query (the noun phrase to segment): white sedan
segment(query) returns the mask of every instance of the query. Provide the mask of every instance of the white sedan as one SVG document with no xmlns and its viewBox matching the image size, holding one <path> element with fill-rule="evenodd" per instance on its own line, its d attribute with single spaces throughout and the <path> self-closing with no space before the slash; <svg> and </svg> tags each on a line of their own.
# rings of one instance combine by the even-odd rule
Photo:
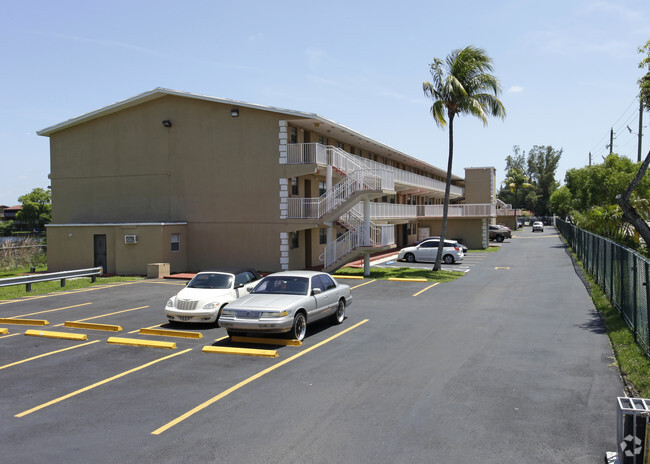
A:
<svg viewBox="0 0 650 464">
<path fill-rule="evenodd" d="M 217 321 L 220 312 L 224 306 L 238 298 L 249 294 L 260 277 L 255 270 L 248 268 L 221 268 L 213 271 L 200 272 L 189 281 L 186 287 L 168 301 L 165 309 L 165 313 L 170 323 L 177 322 L 192 322 L 213 323 Z"/>
<path fill-rule="evenodd" d="M 307 324 L 327 317 L 335 324 L 341 324 L 345 317 L 345 308 L 351 304 L 352 298 L 349 285 L 340 284 L 327 273 L 311 271 L 285 271 L 272 274 L 262 279 L 248 296 L 241 298 L 224 308 L 219 319 L 219 326 L 225 328 L 229 335 L 248 333 L 286 333 L 290 338 L 301 340 L 305 337 Z"/>
<path fill-rule="evenodd" d="M 430 239 L 422 242 L 415 246 L 407 247 L 400 250 L 398 254 L 398 260 L 405 260 L 408 262 L 414 262 L 418 261 L 425 262 L 435 262 L 437 256 L 437 252 L 439 244 L 439 239 Z M 456 262 L 462 261 L 464 255 L 462 246 L 457 241 L 445 240 L 442 259 L 444 263 L 449 264 Z"/>
</svg>

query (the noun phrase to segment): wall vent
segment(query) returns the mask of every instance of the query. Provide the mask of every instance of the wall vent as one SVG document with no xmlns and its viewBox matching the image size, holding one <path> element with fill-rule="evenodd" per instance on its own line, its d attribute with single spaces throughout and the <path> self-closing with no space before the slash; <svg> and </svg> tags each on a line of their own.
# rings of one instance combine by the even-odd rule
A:
<svg viewBox="0 0 650 464">
<path fill-rule="evenodd" d="M 125 244 L 136 244 L 137 242 L 137 235 L 131 234 L 129 235 L 125 235 L 124 238 Z"/>
</svg>

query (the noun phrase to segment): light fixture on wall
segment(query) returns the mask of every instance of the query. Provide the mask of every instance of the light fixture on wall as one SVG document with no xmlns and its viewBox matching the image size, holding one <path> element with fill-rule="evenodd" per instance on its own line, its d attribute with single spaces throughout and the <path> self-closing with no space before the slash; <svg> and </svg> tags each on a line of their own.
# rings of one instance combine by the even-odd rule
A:
<svg viewBox="0 0 650 464">
<path fill-rule="evenodd" d="M 231 109 L 231 116 L 234 117 L 238 117 L 239 115 L 239 110 L 235 108 L 236 109 Z"/>
<path fill-rule="evenodd" d="M 172 125 L 171 121 L 169 120 L 163 120 L 162 123 L 163 126 L 167 128 L 171 127 Z"/>
</svg>

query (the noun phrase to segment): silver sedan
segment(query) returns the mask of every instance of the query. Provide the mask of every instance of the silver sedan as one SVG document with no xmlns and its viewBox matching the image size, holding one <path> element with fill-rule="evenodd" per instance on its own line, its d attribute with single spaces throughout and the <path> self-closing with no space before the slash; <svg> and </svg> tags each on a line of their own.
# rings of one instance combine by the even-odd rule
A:
<svg viewBox="0 0 650 464">
<path fill-rule="evenodd" d="M 225 328 L 229 335 L 244 333 L 284 333 L 297 340 L 304 340 L 307 324 L 317 320 L 329 317 L 334 324 L 341 324 L 345 317 L 345 308 L 351 304 L 352 299 L 349 285 L 340 284 L 327 273 L 311 271 L 286 271 L 272 274 L 262 279 L 250 294 L 231 303 L 222 310 L 218 326 Z"/>
</svg>

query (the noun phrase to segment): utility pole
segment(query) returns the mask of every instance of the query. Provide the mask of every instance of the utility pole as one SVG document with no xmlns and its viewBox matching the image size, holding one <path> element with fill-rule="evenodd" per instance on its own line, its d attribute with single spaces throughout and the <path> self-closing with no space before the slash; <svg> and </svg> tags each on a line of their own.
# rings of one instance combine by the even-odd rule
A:
<svg viewBox="0 0 650 464">
<path fill-rule="evenodd" d="M 610 151 L 609 155 L 613 154 L 613 143 L 614 135 L 613 128 L 611 128 L 610 133 L 610 143 L 609 145 Z"/>
<path fill-rule="evenodd" d="M 592 155 L 590 151 L 589 154 L 589 164 L 587 165 L 591 166 L 592 162 Z"/>
<path fill-rule="evenodd" d="M 642 144 L 643 112 L 643 102 L 641 98 L 639 98 L 640 101 L 639 118 L 638 143 L 638 151 L 637 162 L 641 162 L 642 152 Z"/>
</svg>

